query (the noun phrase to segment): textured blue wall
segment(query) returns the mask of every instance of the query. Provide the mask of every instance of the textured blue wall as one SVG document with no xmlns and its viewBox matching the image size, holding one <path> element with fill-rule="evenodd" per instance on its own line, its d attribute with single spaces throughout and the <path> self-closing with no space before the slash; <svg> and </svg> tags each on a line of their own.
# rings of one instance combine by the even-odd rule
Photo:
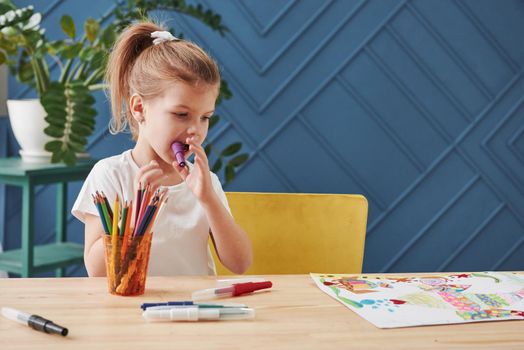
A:
<svg viewBox="0 0 524 350">
<path fill-rule="evenodd" d="M 225 190 L 290 192 L 363 193 L 370 205 L 364 271 L 524 270 L 524 67 L 524 3 L 520 1 L 386 0 L 359 1 L 281 0 L 241 0 L 200 1 L 218 12 L 232 31 L 223 38 L 193 20 L 176 14 L 158 16 L 199 43 L 217 59 L 235 96 L 218 109 L 223 121 L 211 132 L 210 138 L 220 146 L 239 139 L 252 157 Z M 20 4 L 34 3 L 37 9 L 46 13 L 44 24 L 50 37 L 63 37 L 57 25 L 63 13 L 73 14 L 78 24 L 89 16 L 97 17 L 107 12 L 111 2 L 100 0 L 61 0 L 55 1 L 16 1 Z M 132 146 L 128 135 L 110 136 L 107 132 L 109 109 L 104 97 L 99 95 L 97 129 L 89 145 L 89 153 L 98 158 L 117 153 Z M 54 216 L 44 204 L 55 197 L 51 188 L 42 188 L 37 195 L 39 242 L 52 241 L 54 223 L 46 219 Z M 4 246 L 13 247 L 19 244 L 19 204 L 6 211 L 7 235 Z M 82 225 L 70 218 L 70 240 L 83 242 Z M 11 81 L 9 91 L 10 97 L 24 97 L 32 93 Z M 72 185 L 70 206 L 79 188 Z M 76 268 L 71 274 L 84 274 L 83 268 Z"/>
</svg>

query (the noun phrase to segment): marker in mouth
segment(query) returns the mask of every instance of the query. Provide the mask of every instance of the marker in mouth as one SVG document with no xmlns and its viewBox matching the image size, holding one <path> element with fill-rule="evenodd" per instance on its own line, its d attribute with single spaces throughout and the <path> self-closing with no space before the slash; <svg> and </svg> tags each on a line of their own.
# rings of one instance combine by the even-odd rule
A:
<svg viewBox="0 0 524 350">
<path fill-rule="evenodd" d="M 186 165 L 184 154 L 189 148 L 189 145 L 183 143 L 178 141 L 176 141 L 172 143 L 171 148 L 172 152 L 173 152 L 178 163 L 180 167 L 185 167 Z"/>
</svg>

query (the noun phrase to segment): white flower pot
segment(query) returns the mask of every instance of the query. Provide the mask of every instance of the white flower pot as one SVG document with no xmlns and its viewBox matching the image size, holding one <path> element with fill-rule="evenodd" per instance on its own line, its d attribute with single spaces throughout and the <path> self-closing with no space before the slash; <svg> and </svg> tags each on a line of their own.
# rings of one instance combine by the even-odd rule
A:
<svg viewBox="0 0 524 350">
<path fill-rule="evenodd" d="M 49 163 L 51 159 L 51 153 L 44 150 L 44 145 L 53 139 L 44 133 L 44 130 L 48 125 L 44 119 L 46 116 L 46 112 L 38 99 L 26 99 L 24 100 L 8 100 L 7 104 L 11 127 L 15 137 L 21 147 L 20 154 L 24 162 L 33 163 Z"/>
</svg>

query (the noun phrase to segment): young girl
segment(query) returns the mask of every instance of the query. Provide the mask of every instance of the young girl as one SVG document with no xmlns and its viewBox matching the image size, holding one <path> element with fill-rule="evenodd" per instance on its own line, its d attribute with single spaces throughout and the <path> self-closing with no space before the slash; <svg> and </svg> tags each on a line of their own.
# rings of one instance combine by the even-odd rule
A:
<svg viewBox="0 0 524 350">
<path fill-rule="evenodd" d="M 101 160 L 96 164 L 87 178 L 73 207 L 72 214 L 85 223 L 85 244 L 84 259 L 89 276 L 106 276 L 103 237 L 105 233 L 91 195 L 97 191 L 103 191 L 111 204 L 119 195 L 120 200 L 133 200 L 139 183 L 168 189 L 168 200 L 165 208 L 155 223 L 148 271 L 149 275 L 216 275 L 214 262 L 208 247 L 208 236 L 212 234 L 221 262 L 234 273 L 244 273 L 251 264 L 252 254 L 250 242 L 245 232 L 236 223 L 231 215 L 224 192 L 216 175 L 210 172 L 207 158 L 202 145 L 208 131 L 209 120 L 213 115 L 220 85 L 220 76 L 216 63 L 201 49 L 193 43 L 176 38 L 152 22 L 132 24 L 119 37 L 109 58 L 106 78 L 110 88 L 114 132 L 122 131 L 128 124 L 136 144 L 134 148 L 121 154 Z M 170 146 L 175 140 L 190 146 L 184 156 L 195 154 L 194 163 L 182 168 L 177 163 Z"/>
</svg>

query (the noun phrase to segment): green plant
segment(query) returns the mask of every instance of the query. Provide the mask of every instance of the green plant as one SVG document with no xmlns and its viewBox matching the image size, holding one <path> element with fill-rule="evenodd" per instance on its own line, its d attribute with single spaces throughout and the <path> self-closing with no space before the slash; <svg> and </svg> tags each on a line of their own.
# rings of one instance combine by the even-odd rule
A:
<svg viewBox="0 0 524 350">
<path fill-rule="evenodd" d="M 104 19 L 87 18 L 83 26 L 84 32 L 82 36 L 77 35 L 77 26 L 70 15 L 61 16 L 60 25 L 67 38 L 51 41 L 46 38 L 44 29 L 40 28 L 41 15 L 33 10 L 32 6 L 18 9 L 10 0 L 0 0 L 0 64 L 7 64 L 11 73 L 21 82 L 35 89 L 47 114 L 46 120 L 48 124 L 44 132 L 54 139 L 45 145 L 46 149 L 52 153 L 52 162 L 76 163 L 76 154 L 84 151 L 89 137 L 94 130 L 96 114 L 94 92 L 106 88 L 102 81 L 107 62 L 107 55 L 120 31 L 132 22 L 147 17 L 151 11 L 162 10 L 173 11 L 195 18 L 223 36 L 228 28 L 222 24 L 220 15 L 199 5 L 186 4 L 185 0 L 139 0 L 117 1 L 114 9 L 109 15 L 113 20 L 103 28 Z M 225 147 L 223 150 L 218 150 L 209 142 L 206 147 L 207 154 L 217 156 L 212 168 L 216 172 L 224 168 L 225 182 L 232 180 L 236 169 L 248 159 L 248 154 L 239 154 L 242 144 L 237 142 Z M 232 97 L 226 81 L 222 81 L 221 90 L 217 104 Z M 49 66 L 53 62 L 59 67 L 59 74 L 57 78 L 52 77 Z M 219 122 L 219 116 L 214 116 L 210 129 Z M 183 38 L 183 33 L 170 29 L 173 34 Z"/>
</svg>

